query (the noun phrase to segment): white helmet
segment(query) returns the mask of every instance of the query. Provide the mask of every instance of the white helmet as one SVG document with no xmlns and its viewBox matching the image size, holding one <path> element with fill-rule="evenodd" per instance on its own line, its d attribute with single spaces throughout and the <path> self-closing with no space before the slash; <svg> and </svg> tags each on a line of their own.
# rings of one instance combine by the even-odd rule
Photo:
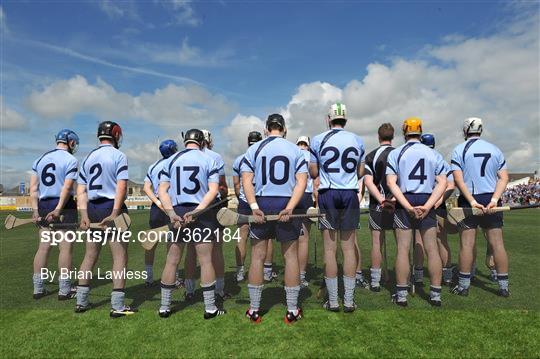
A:
<svg viewBox="0 0 540 359">
<path fill-rule="evenodd" d="M 472 134 L 476 134 L 480 135 L 482 132 L 483 128 L 482 119 L 474 117 L 466 118 L 463 124 L 463 132 L 465 137 Z"/>
<path fill-rule="evenodd" d="M 347 119 L 347 110 L 345 105 L 341 103 L 337 102 L 339 103 L 332 104 L 329 110 L 328 117 L 329 121 L 332 121 L 338 119 Z"/>
<path fill-rule="evenodd" d="M 310 145 L 310 138 L 307 136 L 301 136 L 297 139 L 296 143 L 298 146 L 298 144 L 303 142 L 304 143 L 308 146 Z"/>
<path fill-rule="evenodd" d="M 206 143 L 208 148 L 211 149 L 212 149 L 213 145 L 212 138 L 210 131 L 205 129 L 203 129 L 201 130 L 204 136 L 204 139 Z"/>
</svg>

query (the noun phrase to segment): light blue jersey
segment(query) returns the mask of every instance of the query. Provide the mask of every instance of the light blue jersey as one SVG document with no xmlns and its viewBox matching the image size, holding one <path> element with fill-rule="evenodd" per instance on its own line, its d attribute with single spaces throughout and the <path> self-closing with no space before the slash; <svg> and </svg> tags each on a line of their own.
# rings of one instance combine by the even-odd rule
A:
<svg viewBox="0 0 540 359">
<path fill-rule="evenodd" d="M 506 169 L 506 162 L 504 156 L 498 147 L 477 137 L 473 137 L 456 147 L 452 153 L 451 164 L 454 171 L 458 170 L 463 172 L 463 177 L 466 185 L 471 194 L 477 194 L 494 193 L 498 177 L 497 174 L 500 170 Z"/>
<path fill-rule="evenodd" d="M 38 187 L 39 199 L 54 198 L 59 198 L 66 179 L 77 180 L 78 162 L 76 158 L 66 150 L 57 148 L 44 154 L 35 161 L 32 166 L 32 171 L 38 178 Z"/>
<path fill-rule="evenodd" d="M 204 152 L 197 149 L 184 149 L 169 158 L 164 165 L 165 170 L 160 179 L 160 182 L 169 182 L 170 186 L 169 193 L 173 206 L 181 204 L 200 204 L 209 189 L 209 183 L 219 183 L 219 166 L 214 159 Z"/>
<path fill-rule="evenodd" d="M 357 168 L 364 159 L 365 150 L 363 142 L 361 138 L 351 132 L 339 128 L 335 128 L 325 132 L 313 138 L 310 149 L 311 152 L 310 163 L 317 163 L 319 167 L 320 189 L 351 189 L 358 190 L 358 181 Z"/>
<path fill-rule="evenodd" d="M 218 167 L 219 171 L 218 175 L 221 176 L 225 176 L 225 164 L 223 159 L 221 155 L 214 151 L 207 148 L 204 148 L 202 151 L 214 159 Z"/>
<path fill-rule="evenodd" d="M 109 144 L 103 144 L 91 151 L 83 162 L 79 174 L 78 183 L 86 186 L 89 201 L 102 198 L 114 199 L 116 195 L 116 188 L 119 180 L 128 180 L 128 163 L 127 158 L 124 153 Z"/>
<path fill-rule="evenodd" d="M 247 202 L 244 191 L 243 192 L 243 187 L 241 179 L 241 169 L 240 171 L 241 164 L 246 154 L 242 154 L 236 158 L 233 164 L 233 170 L 234 176 L 235 176 L 239 177 L 240 181 L 239 199 L 245 202 Z"/>
<path fill-rule="evenodd" d="M 252 145 L 245 154 L 245 158 L 241 165 L 240 173 L 247 172 L 254 173 L 255 191 L 257 196 L 265 196 L 288 197 L 292 195 L 296 182 L 296 173 L 307 173 L 307 162 L 303 153 L 297 146 L 283 138 L 278 136 L 271 136 Z"/>
<path fill-rule="evenodd" d="M 447 169 L 443 157 L 436 151 L 422 144 L 417 140 L 410 140 L 403 145 L 391 151 L 388 157 L 386 175 L 397 175 L 399 187 L 403 193 L 426 194 L 431 194 L 436 183 L 436 177 L 442 174 L 447 175 Z"/>
<path fill-rule="evenodd" d="M 151 183 L 153 189 L 154 195 L 158 196 L 159 181 L 161 176 L 165 171 L 164 166 L 168 159 L 162 158 L 151 165 L 148 170 L 147 174 L 145 178 L 145 182 Z"/>
<path fill-rule="evenodd" d="M 306 188 L 305 192 L 308 193 L 313 193 L 313 179 L 308 175 L 307 187 Z M 309 163 L 311 155 L 310 151 L 307 149 L 301 149 L 301 150 L 304 155 L 306 162 Z"/>
</svg>

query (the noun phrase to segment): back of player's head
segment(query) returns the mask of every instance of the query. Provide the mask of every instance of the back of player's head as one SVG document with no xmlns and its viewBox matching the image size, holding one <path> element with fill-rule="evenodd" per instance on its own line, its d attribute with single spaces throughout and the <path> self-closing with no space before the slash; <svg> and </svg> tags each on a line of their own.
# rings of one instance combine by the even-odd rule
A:
<svg viewBox="0 0 540 359">
<path fill-rule="evenodd" d="M 423 134 L 420 139 L 421 143 L 433 149 L 434 147 L 435 149 L 435 138 L 433 134 Z"/>
<path fill-rule="evenodd" d="M 378 136 L 380 141 L 392 141 L 394 137 L 394 130 L 393 126 L 389 123 L 383 123 L 378 129 Z"/>
<path fill-rule="evenodd" d="M 333 126 L 337 125 L 342 127 L 346 125 L 347 119 L 347 110 L 346 105 L 338 102 L 333 104 L 332 104 L 329 109 L 328 116 L 329 126 Z"/>
<path fill-rule="evenodd" d="M 178 151 L 177 143 L 173 140 L 169 139 L 165 140 L 160 143 L 159 150 L 163 158 L 168 158 Z"/>
<path fill-rule="evenodd" d="M 210 149 L 212 149 L 213 145 L 212 135 L 211 135 L 210 131 L 206 129 L 203 129 L 201 130 L 204 136 L 204 141 L 206 146 Z"/>
<path fill-rule="evenodd" d="M 249 146 L 261 140 L 262 140 L 262 135 L 260 132 L 256 131 L 251 131 L 248 135 L 248 140 L 247 138 L 248 146 Z"/>
<path fill-rule="evenodd" d="M 63 143 L 67 145 L 70 153 L 73 154 L 77 152 L 79 144 L 79 138 L 77 134 L 73 131 L 69 129 L 62 129 L 56 134 L 55 139 L 56 143 Z"/>
<path fill-rule="evenodd" d="M 307 136 L 301 136 L 297 139 L 296 143 L 297 145 L 304 144 L 304 145 L 309 147 L 310 143 L 310 138 Z"/>
<path fill-rule="evenodd" d="M 191 143 L 197 144 L 199 147 L 203 147 L 205 139 L 204 140 L 204 135 L 202 131 L 198 129 L 191 129 L 186 132 L 183 136 L 184 145 Z"/>
<path fill-rule="evenodd" d="M 272 114 L 268 116 L 266 123 L 266 128 L 268 131 L 277 130 L 281 131 L 285 131 L 286 126 L 285 125 L 285 121 L 282 115 L 278 114 Z"/>
<path fill-rule="evenodd" d="M 416 136 L 417 137 L 421 135 L 422 133 L 422 120 L 416 117 L 411 117 L 406 119 L 403 123 L 402 129 L 403 131 L 403 135 L 406 137 Z"/>
<path fill-rule="evenodd" d="M 100 123 L 98 127 L 97 136 L 99 140 L 107 139 L 112 140 L 115 147 L 120 148 L 122 142 L 123 136 L 121 127 L 116 122 L 110 121 L 105 121 Z"/>
<path fill-rule="evenodd" d="M 483 126 L 482 119 L 475 117 L 472 117 L 465 119 L 463 125 L 463 129 L 464 137 L 467 138 L 468 136 L 475 135 L 481 135 L 481 134 L 483 130 Z"/>
</svg>

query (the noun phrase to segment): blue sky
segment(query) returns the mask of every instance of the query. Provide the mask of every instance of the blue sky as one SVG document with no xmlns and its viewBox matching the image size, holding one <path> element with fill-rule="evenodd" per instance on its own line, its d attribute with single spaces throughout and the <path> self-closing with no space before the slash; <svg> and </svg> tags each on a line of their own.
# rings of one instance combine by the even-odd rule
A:
<svg viewBox="0 0 540 359">
<path fill-rule="evenodd" d="M 524 23 L 523 16 L 537 26 L 538 6 L 510 6 L 497 2 L 267 2 L 154 1 L 20 2 L 2 1 L 2 94 L 5 107 L 24 119 L 17 125 L 3 126 L 2 147 L 3 182 L 15 184 L 36 155 L 51 146 L 51 138 L 58 129 L 69 126 L 81 134 L 81 156 L 95 145 L 94 133 L 97 122 L 110 116 L 124 126 L 126 150 L 133 149 L 134 179 L 141 180 L 150 156 L 138 156 L 144 147 L 166 137 L 178 138 L 179 131 L 199 125 L 201 116 L 209 118 L 203 125 L 212 129 L 216 138 L 216 151 L 221 145 L 229 160 L 233 156 L 229 142 L 236 138 L 220 136 L 239 115 L 263 118 L 270 112 L 278 110 L 289 111 L 292 123 L 301 130 L 306 128 L 290 106 L 303 84 L 326 83 L 345 94 L 354 80 L 361 84 L 370 76 L 369 64 L 381 64 L 393 72 L 401 58 L 411 63 L 426 62 L 426 69 L 461 68 L 454 63 L 465 60 L 434 55 L 433 50 L 466 44 L 469 39 L 508 39 L 507 27 Z M 178 114 L 162 112 L 170 105 L 174 107 L 174 97 L 179 91 L 188 93 Z M 123 100 L 132 111 L 114 107 Z M 524 47 L 538 46 L 537 39 L 532 38 Z M 538 63 L 538 58 L 527 57 L 524 61 Z M 427 87 L 437 93 L 436 83 Z M 163 96 L 169 86 L 170 96 Z M 307 99 L 308 104 L 319 99 Z"/>
</svg>

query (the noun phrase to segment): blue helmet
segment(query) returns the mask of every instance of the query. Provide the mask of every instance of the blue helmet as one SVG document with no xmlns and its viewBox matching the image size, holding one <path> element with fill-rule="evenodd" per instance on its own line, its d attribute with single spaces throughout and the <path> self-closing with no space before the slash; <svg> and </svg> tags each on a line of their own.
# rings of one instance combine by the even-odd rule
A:
<svg viewBox="0 0 540 359">
<path fill-rule="evenodd" d="M 59 143 L 63 143 L 67 145 L 68 145 L 69 152 L 73 154 L 77 152 L 79 144 L 79 138 L 77 134 L 73 131 L 68 129 L 63 129 L 58 132 L 58 133 L 55 138 L 57 144 Z"/>
<path fill-rule="evenodd" d="M 421 143 L 433 149 L 434 147 L 435 149 L 435 138 L 433 134 L 423 134 L 420 139 Z"/>
<path fill-rule="evenodd" d="M 164 158 L 167 158 L 171 156 L 175 153 L 176 153 L 178 149 L 175 141 L 168 139 L 170 140 L 165 140 L 160 144 L 159 148 L 160 152 Z"/>
</svg>

